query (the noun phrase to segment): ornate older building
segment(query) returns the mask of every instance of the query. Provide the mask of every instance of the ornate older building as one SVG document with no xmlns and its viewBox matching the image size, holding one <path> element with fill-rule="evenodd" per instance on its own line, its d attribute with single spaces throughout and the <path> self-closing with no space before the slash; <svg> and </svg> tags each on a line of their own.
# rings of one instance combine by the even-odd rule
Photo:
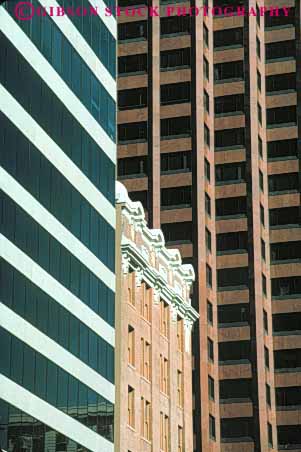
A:
<svg viewBox="0 0 301 452">
<path fill-rule="evenodd" d="M 116 293 L 116 357 L 116 382 L 115 442 L 117 452 L 160 452 L 193 452 L 192 415 L 192 375 L 191 332 L 192 326 L 198 315 L 191 305 L 190 298 L 191 285 L 194 280 L 194 272 L 191 265 L 183 265 L 179 251 L 166 249 L 162 231 L 147 228 L 144 211 L 141 202 L 131 202 L 124 187 L 117 182 L 116 269 L 117 274 Z"/>
</svg>

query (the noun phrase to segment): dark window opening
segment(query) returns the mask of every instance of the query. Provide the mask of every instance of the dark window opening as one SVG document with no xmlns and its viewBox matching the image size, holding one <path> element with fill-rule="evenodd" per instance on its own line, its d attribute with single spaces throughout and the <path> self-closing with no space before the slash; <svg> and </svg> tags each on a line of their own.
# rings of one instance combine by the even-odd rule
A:
<svg viewBox="0 0 301 452">
<path fill-rule="evenodd" d="M 183 15 L 179 15 L 181 16 L 175 16 L 165 17 L 160 19 L 160 30 L 161 36 L 162 36 L 174 34 L 180 35 L 178 34 L 190 34 L 191 26 L 191 18 L 189 15 L 185 16 Z"/>
<path fill-rule="evenodd" d="M 118 58 L 118 71 L 119 75 L 131 74 L 138 73 L 146 73 L 147 71 L 147 54 L 137 54 L 139 55 L 135 55 L 123 56 Z"/>
<path fill-rule="evenodd" d="M 213 341 L 209 338 L 207 339 L 208 353 L 208 359 L 213 362 L 214 360 L 214 346 Z"/>
<path fill-rule="evenodd" d="M 286 140 L 272 141 L 267 143 L 267 147 L 268 159 L 275 159 L 280 158 L 294 157 L 294 158 L 298 156 L 297 141 L 297 139 L 290 139 Z"/>
<path fill-rule="evenodd" d="M 213 416 L 209 415 L 209 435 L 211 439 L 215 440 L 216 439 L 216 435 L 215 418 Z"/>
<path fill-rule="evenodd" d="M 135 157 L 123 158 L 118 160 L 118 176 L 121 177 L 142 177 L 147 175 L 148 174 L 147 165 L 147 156 L 137 156 L 139 157 Z"/>
<path fill-rule="evenodd" d="M 271 15 L 270 12 L 266 12 L 265 15 L 265 26 L 266 28 L 273 27 L 280 27 L 290 25 L 294 25 L 295 23 L 296 18 L 295 13 L 295 9 L 294 7 L 290 7 L 288 11 L 288 15 L 286 16 L 283 9 L 279 8 L 278 15 Z"/>
<path fill-rule="evenodd" d="M 276 193 L 284 191 L 286 192 L 291 191 L 299 191 L 299 174 L 297 173 L 287 173 L 283 174 L 278 174 L 272 175 L 268 177 L 269 193 Z"/>
<path fill-rule="evenodd" d="M 223 342 L 219 343 L 219 363 L 225 363 L 229 362 L 249 361 L 251 353 L 250 341 L 243 341 L 239 341 Z"/>
<path fill-rule="evenodd" d="M 120 144 L 132 141 L 137 142 L 143 142 L 147 140 L 147 122 L 145 121 L 143 122 L 130 123 L 120 124 L 118 126 L 118 140 Z"/>
<path fill-rule="evenodd" d="M 134 88 L 136 89 L 132 89 L 122 90 L 118 92 L 118 106 L 119 110 L 126 110 L 131 109 L 142 108 L 147 106 L 147 88 Z"/>
<path fill-rule="evenodd" d="M 219 384 L 220 394 L 220 401 L 225 402 L 230 400 L 238 402 L 243 401 L 250 400 L 252 397 L 252 383 L 251 379 L 228 379 L 224 380 L 220 380 L 220 386 Z"/>
<path fill-rule="evenodd" d="M 209 301 L 207 301 L 207 319 L 208 323 L 213 324 L 213 306 L 211 302 Z"/>
<path fill-rule="evenodd" d="M 119 41 L 128 40 L 134 40 L 147 39 L 147 21 L 135 21 L 131 22 L 118 24 L 118 39 Z"/>
<path fill-rule="evenodd" d="M 298 450 L 301 446 L 300 429 L 300 424 L 296 425 L 287 425 L 279 426 L 277 427 L 278 437 L 278 447 L 284 450 L 298 448 Z"/>
<path fill-rule="evenodd" d="M 212 242 L 211 233 L 206 227 L 205 232 L 206 249 L 206 250 L 211 253 L 212 247 Z"/>
<path fill-rule="evenodd" d="M 211 216 L 211 200 L 210 196 L 206 193 L 205 194 L 205 210 L 208 215 Z"/>
<path fill-rule="evenodd" d="M 186 151 L 182 152 L 167 153 L 161 154 L 161 173 L 174 172 L 190 172 L 192 167 L 191 155 L 191 151 Z"/>
<path fill-rule="evenodd" d="M 276 370 L 280 371 L 286 369 L 297 369 L 301 368 L 301 349 L 284 349 L 286 350 L 282 350 L 274 351 L 274 365 Z"/>
<path fill-rule="evenodd" d="M 247 252 L 248 248 L 248 233 L 245 231 L 241 231 L 237 232 L 229 233 L 216 234 L 216 242 L 217 254 L 227 254 L 227 253 L 231 254 L 236 253 Z"/>
<path fill-rule="evenodd" d="M 271 209 L 269 210 L 270 218 L 270 226 L 272 227 L 285 226 L 298 226 L 300 223 L 300 215 L 299 208 L 300 207 L 296 206 L 294 207 L 290 207 Z"/>
<path fill-rule="evenodd" d="M 248 272 L 248 267 L 240 267 L 236 268 L 231 268 L 221 269 L 217 270 L 217 278 L 218 290 L 225 290 L 225 288 L 231 288 L 246 287 L 248 284 L 249 275 Z"/>
<path fill-rule="evenodd" d="M 139 201 L 141 202 L 144 209 L 147 210 L 148 202 L 147 192 L 146 190 L 144 191 L 138 191 L 130 192 L 129 194 L 129 198 L 133 201 Z"/>
<path fill-rule="evenodd" d="M 286 74 L 280 74 L 268 76 L 266 78 L 266 92 L 275 92 L 279 91 L 296 90 L 296 73 L 288 73 Z"/>
<path fill-rule="evenodd" d="M 277 335 L 279 333 L 285 333 L 283 334 L 290 333 L 300 331 L 301 331 L 301 312 L 293 312 L 291 313 L 290 313 L 273 314 L 273 333 Z"/>
<path fill-rule="evenodd" d="M 301 258 L 301 241 L 291 241 L 289 242 L 284 242 L 271 244 L 271 261 L 274 262 L 285 260 L 300 260 Z"/>
<path fill-rule="evenodd" d="M 243 112 L 244 110 L 244 95 L 242 94 L 237 94 L 235 95 L 230 95 L 217 97 L 214 99 L 215 107 L 215 113 L 216 115 L 220 115 L 239 112 Z"/>
<path fill-rule="evenodd" d="M 177 49 L 164 51 L 160 53 L 160 67 L 162 70 L 166 70 L 178 68 L 189 68 L 191 64 L 191 48 L 183 48 L 181 49 Z"/>
<path fill-rule="evenodd" d="M 228 129 L 217 131 L 215 133 L 215 147 L 216 149 L 220 148 L 235 147 L 237 146 L 240 147 L 244 146 L 245 142 L 245 129 L 243 128 L 237 128 L 233 129 Z"/>
<path fill-rule="evenodd" d="M 246 198 L 244 197 L 237 197 L 233 198 L 227 198 L 217 199 L 216 202 L 216 217 L 235 216 L 243 216 L 246 214 L 247 210 L 247 205 Z"/>
<path fill-rule="evenodd" d="M 244 39 L 243 32 L 243 28 L 233 28 L 231 29 L 227 29 L 216 31 L 214 33 L 214 48 L 224 47 L 231 46 L 243 46 Z"/>
<path fill-rule="evenodd" d="M 249 308 L 249 304 L 245 303 L 240 304 L 220 305 L 218 307 L 218 321 L 219 327 L 224 327 L 228 325 L 237 324 L 244 324 L 249 323 L 250 317 Z"/>
<path fill-rule="evenodd" d="M 162 231 L 167 244 L 174 243 L 192 243 L 192 222 L 180 222 L 178 223 L 169 223 L 161 224 Z"/>
<path fill-rule="evenodd" d="M 170 208 L 191 207 L 191 186 L 184 186 L 180 187 L 168 188 L 161 189 L 161 201 L 162 209 Z"/>
<path fill-rule="evenodd" d="M 246 166 L 245 162 L 242 162 L 238 163 L 232 163 L 228 164 L 216 165 L 215 168 L 216 183 L 219 185 L 225 183 L 240 182 L 244 182 L 245 180 L 245 170 Z"/>
<path fill-rule="evenodd" d="M 207 264 L 206 265 L 206 285 L 208 288 L 212 288 L 212 271 L 211 267 Z"/>
<path fill-rule="evenodd" d="M 301 277 L 299 276 L 295 276 L 293 277 L 285 277 L 272 279 L 272 297 L 282 297 L 284 298 L 288 296 L 300 296 L 301 294 Z"/>
<path fill-rule="evenodd" d="M 295 58 L 296 56 L 296 41 L 294 40 L 289 40 L 291 41 L 286 41 L 276 42 L 268 44 L 266 44 L 265 48 L 266 60 L 283 59 L 288 59 Z"/>
<path fill-rule="evenodd" d="M 184 82 L 182 83 L 175 83 L 171 84 L 161 85 L 161 105 L 175 104 L 187 102 L 190 102 L 191 98 L 190 89 L 190 82 Z"/>
<path fill-rule="evenodd" d="M 220 81 L 230 79 L 242 80 L 244 77 L 244 66 L 243 61 L 233 61 L 235 62 L 230 62 L 215 64 L 214 67 L 214 80 L 216 81 Z"/>
<path fill-rule="evenodd" d="M 299 386 L 297 387 L 278 387 L 275 389 L 276 393 L 276 404 L 277 408 L 280 407 L 300 406 L 301 404 L 301 387 Z"/>
<path fill-rule="evenodd" d="M 266 115 L 267 125 L 268 126 L 272 126 L 274 125 L 296 123 L 297 121 L 297 113 L 296 106 L 289 106 L 285 107 L 280 107 L 267 109 Z"/>
<path fill-rule="evenodd" d="M 210 376 L 208 376 L 208 390 L 209 398 L 214 401 L 215 399 L 215 388 L 214 379 Z"/>
<path fill-rule="evenodd" d="M 182 137 L 187 137 L 191 135 L 191 120 L 190 116 L 183 116 L 185 117 L 180 117 L 161 119 L 161 138 Z"/>
</svg>

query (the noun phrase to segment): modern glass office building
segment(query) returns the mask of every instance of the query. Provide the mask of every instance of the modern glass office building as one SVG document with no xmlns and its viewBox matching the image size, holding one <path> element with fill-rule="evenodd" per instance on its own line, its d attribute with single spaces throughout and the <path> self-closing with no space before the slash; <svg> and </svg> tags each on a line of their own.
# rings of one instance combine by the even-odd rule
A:
<svg viewBox="0 0 301 452">
<path fill-rule="evenodd" d="M 16 18 L 16 2 L 8 2 L 0 7 L 0 79 L 1 217 L 0 350 L 0 448 L 6 451 L 47 452 L 70 451 L 113 452 L 114 398 L 114 308 L 115 274 L 114 264 L 115 218 L 114 200 L 115 168 L 116 32 L 115 17 L 104 17 L 105 3 L 97 0 L 98 13 L 84 16 L 50 16 L 47 0 L 33 0 L 31 11 L 44 7 L 47 13 L 21 21 Z M 53 7 L 96 7 L 94 0 L 73 4 L 71 0 L 50 1 Z"/>
</svg>

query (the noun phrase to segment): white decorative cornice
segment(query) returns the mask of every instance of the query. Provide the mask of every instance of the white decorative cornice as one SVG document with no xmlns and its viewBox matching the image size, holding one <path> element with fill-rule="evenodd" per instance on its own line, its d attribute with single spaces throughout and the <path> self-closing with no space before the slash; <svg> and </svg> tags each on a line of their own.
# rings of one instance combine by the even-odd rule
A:
<svg viewBox="0 0 301 452">
<path fill-rule="evenodd" d="M 131 201 L 125 188 L 120 182 L 116 182 L 116 203 L 121 205 L 121 212 L 128 222 L 134 229 L 140 233 L 143 244 L 139 245 L 128 237 L 123 233 L 121 242 L 122 262 L 123 272 L 131 270 L 135 271 L 137 286 L 141 285 L 142 280 L 149 286 L 154 289 L 154 302 L 157 303 L 162 299 L 172 306 L 172 317 L 179 315 L 181 318 L 189 320 L 191 326 L 199 317 L 198 313 L 192 308 L 189 293 L 190 288 L 195 278 L 195 274 L 192 265 L 183 265 L 179 250 L 166 248 L 163 234 L 160 229 L 148 229 L 145 217 L 144 210 L 141 203 Z M 152 265 L 150 255 L 154 253 L 157 259 L 156 266 Z M 169 279 L 169 271 L 172 276 L 172 285 Z"/>
</svg>

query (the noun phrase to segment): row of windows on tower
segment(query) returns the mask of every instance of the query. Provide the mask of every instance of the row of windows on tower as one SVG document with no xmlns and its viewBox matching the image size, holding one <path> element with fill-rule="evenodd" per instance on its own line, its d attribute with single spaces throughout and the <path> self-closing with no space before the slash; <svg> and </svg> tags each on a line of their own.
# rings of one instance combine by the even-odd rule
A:
<svg viewBox="0 0 301 452">
<path fill-rule="evenodd" d="M 160 20 L 160 33 L 162 37 L 169 35 L 190 34 L 192 29 L 192 17 L 181 15 L 183 16 L 174 15 L 176 16 L 162 17 Z M 118 25 L 118 40 L 121 41 L 147 39 L 148 35 L 148 24 L 147 20 L 122 23 Z M 244 30 L 241 26 L 236 28 L 226 29 L 215 31 L 213 35 L 214 43 L 214 48 L 222 48 L 230 46 L 243 46 L 244 40 Z M 286 26 L 290 26 L 295 24 L 294 8 L 290 8 L 288 17 L 281 14 L 278 16 L 272 16 L 268 13 L 265 17 L 265 27 Z M 204 36 L 208 36 L 208 29 L 204 24 Z M 208 40 L 206 37 L 205 41 L 208 46 Z"/>
<path fill-rule="evenodd" d="M 191 136 L 191 116 L 183 116 L 181 117 L 164 118 L 160 120 L 160 133 L 161 139 L 171 139 L 187 137 Z M 118 140 L 119 144 L 124 144 L 130 142 L 143 142 L 147 141 L 148 133 L 147 121 L 118 124 Z M 225 129 L 215 131 L 215 150 L 221 149 L 243 147 L 245 144 L 245 128 L 235 128 L 233 129 Z M 291 106 L 287 107 L 280 107 L 267 109 L 267 127 L 272 128 L 297 124 L 297 111 L 296 106 Z M 205 123 L 204 128 L 204 138 L 206 146 L 210 146 L 210 132 Z M 220 102 L 220 109 L 224 111 L 228 108 L 228 103 L 224 104 Z M 259 107 L 259 121 L 262 122 L 262 115 L 260 105 Z"/>
</svg>

